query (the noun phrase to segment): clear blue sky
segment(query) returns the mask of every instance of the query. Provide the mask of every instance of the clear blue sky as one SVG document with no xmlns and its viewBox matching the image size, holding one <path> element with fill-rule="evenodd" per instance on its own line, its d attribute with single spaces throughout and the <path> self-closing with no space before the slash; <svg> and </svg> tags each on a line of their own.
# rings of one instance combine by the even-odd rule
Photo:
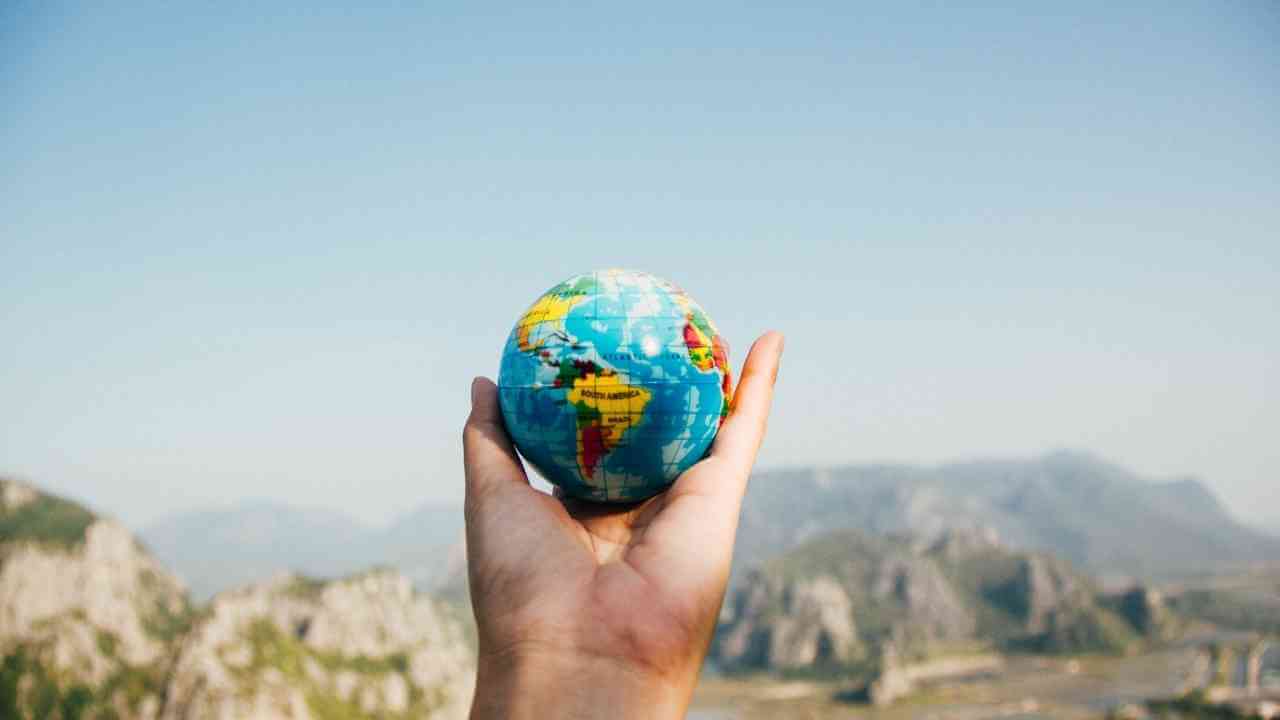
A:
<svg viewBox="0 0 1280 720">
<path fill-rule="evenodd" d="M 722 3 L 533 9 L 489 4 L 398 3 L 360 10 L 217 2 L 200 11 L 147 3 L 84 5 L 18 0 L 0 6 L 0 467 L 141 524 L 171 510 L 256 496 L 339 508 L 376 523 L 423 501 L 460 498 L 459 435 L 471 375 L 495 372 L 501 343 L 520 310 L 547 286 L 575 272 L 613 265 L 644 269 L 681 283 L 713 314 L 740 358 L 755 333 L 776 326 L 790 336 L 764 465 L 1027 455 L 1062 446 L 1090 449 L 1150 475 L 1199 474 L 1246 518 L 1274 514 L 1280 457 L 1280 3 L 1014 3 L 959 9 L 946 2 L 893 9 L 842 3 L 767 9 Z"/>
</svg>

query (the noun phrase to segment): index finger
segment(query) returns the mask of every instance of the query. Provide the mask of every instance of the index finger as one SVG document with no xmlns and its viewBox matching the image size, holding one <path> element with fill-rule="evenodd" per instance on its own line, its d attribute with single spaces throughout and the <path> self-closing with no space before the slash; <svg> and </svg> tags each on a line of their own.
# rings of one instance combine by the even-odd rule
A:
<svg viewBox="0 0 1280 720">
<path fill-rule="evenodd" d="M 756 340 L 746 358 L 728 417 L 718 433 L 710 455 L 740 471 L 744 476 L 749 472 L 764 437 L 775 383 L 784 346 L 784 336 L 773 330 Z"/>
<path fill-rule="evenodd" d="M 644 536 L 647 542 L 665 554 L 667 561 L 687 570 L 685 577 L 703 578 L 708 569 L 727 578 L 738 516 L 756 454 L 763 439 L 783 345 L 783 335 L 772 331 L 758 339 L 753 345 L 744 364 L 730 414 L 718 433 L 710 455 L 686 471 L 663 497 L 662 508 Z M 689 547 L 701 548 L 690 556 Z"/>
</svg>

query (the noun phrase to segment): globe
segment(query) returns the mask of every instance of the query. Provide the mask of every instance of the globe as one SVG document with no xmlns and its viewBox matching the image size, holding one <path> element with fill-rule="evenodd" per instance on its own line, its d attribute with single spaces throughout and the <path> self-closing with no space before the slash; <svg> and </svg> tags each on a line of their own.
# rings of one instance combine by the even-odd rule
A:
<svg viewBox="0 0 1280 720">
<path fill-rule="evenodd" d="M 704 310 L 676 285 L 643 272 L 610 269 L 573 276 L 546 291 L 519 317 L 504 346 L 498 383 L 500 404 L 506 426 L 520 454 L 538 473 L 572 497 L 601 502 L 633 502 L 653 496 L 670 486 L 681 473 L 706 455 L 729 409 L 731 384 L 727 345 Z"/>
</svg>

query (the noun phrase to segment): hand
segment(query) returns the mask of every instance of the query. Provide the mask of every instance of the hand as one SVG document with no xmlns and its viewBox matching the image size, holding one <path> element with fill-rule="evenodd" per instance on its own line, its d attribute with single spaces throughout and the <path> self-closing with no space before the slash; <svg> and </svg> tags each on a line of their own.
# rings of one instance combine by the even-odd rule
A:
<svg viewBox="0 0 1280 720">
<path fill-rule="evenodd" d="M 532 488 L 503 425 L 495 384 L 480 377 L 472 385 L 472 410 L 464 431 L 467 553 L 471 597 L 479 631 L 479 666 L 472 718 L 683 718 L 714 629 L 728 579 L 739 511 L 751 469 L 764 434 L 783 345 L 782 335 L 770 332 L 756 341 L 746 359 L 730 412 L 707 458 L 690 468 L 665 492 L 638 504 L 613 507 L 544 494 Z"/>
</svg>

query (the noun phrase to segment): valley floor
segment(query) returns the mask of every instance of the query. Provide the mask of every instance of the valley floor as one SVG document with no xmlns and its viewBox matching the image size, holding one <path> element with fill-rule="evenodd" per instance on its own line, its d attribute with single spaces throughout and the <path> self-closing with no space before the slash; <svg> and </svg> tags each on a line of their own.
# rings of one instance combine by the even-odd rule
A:
<svg viewBox="0 0 1280 720">
<path fill-rule="evenodd" d="M 890 707 L 878 708 L 840 701 L 838 695 L 848 689 L 837 682 L 786 681 L 759 675 L 747 678 L 705 676 L 696 691 L 689 720 L 832 720 L 854 718 L 873 720 L 904 720 L 908 718 L 928 718 L 932 720 L 974 720 L 997 717 L 1098 718 L 1110 708 L 1151 698 L 1167 697 L 1180 693 L 1194 665 L 1193 651 L 1168 651 L 1128 657 L 1084 657 L 1080 658 L 1014 657 L 1000 673 L 971 679 L 937 683 Z"/>
</svg>

